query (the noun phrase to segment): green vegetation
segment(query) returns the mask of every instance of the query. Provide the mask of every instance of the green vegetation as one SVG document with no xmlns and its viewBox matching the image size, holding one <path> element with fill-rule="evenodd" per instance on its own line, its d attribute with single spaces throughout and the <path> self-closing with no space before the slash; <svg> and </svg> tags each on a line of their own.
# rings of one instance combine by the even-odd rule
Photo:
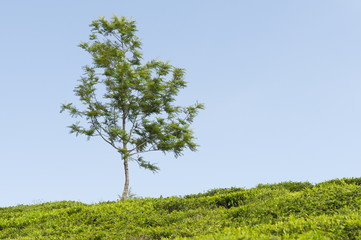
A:
<svg viewBox="0 0 361 240">
<path fill-rule="evenodd" d="M 22 205 L 14 207 L 0 208 L 0 239 L 138 239 L 160 239 L 164 238 L 187 239 L 361 239 L 361 178 L 350 178 L 348 179 L 337 179 L 314 185 L 309 183 L 293 182 L 285 182 L 277 184 L 260 185 L 251 189 L 236 188 L 226 189 L 215 189 L 201 194 L 189 195 L 182 197 L 128 199 L 123 201 L 113 202 L 104 202 L 90 205 L 77 202 L 65 201 L 26 206 Z"/>
<path fill-rule="evenodd" d="M 90 42 L 82 42 L 79 46 L 91 55 L 93 63 L 84 67 L 84 73 L 80 80 L 80 84 L 75 87 L 74 92 L 79 99 L 83 106 L 83 110 L 79 109 L 72 103 L 62 105 L 61 112 L 67 110 L 72 117 L 81 117 L 86 124 L 79 121 L 69 126 L 70 132 L 79 135 L 84 135 L 88 137 L 99 137 L 109 144 L 120 154 L 124 167 L 125 181 L 123 190 L 122 199 L 126 198 L 129 187 L 129 161 L 136 161 L 140 167 L 156 172 L 159 168 L 155 164 L 143 159 L 142 154 L 154 151 L 160 151 L 164 153 L 174 153 L 175 157 L 179 157 L 185 149 L 196 151 L 197 147 L 191 125 L 200 110 L 205 108 L 203 104 L 196 103 L 187 107 L 173 105 L 180 90 L 186 87 L 187 83 L 184 79 L 185 69 L 175 67 L 166 62 L 155 60 L 142 64 L 141 42 L 136 35 L 137 29 L 134 21 L 124 17 L 118 18 L 115 14 L 109 22 L 103 17 L 93 21 L 91 25 L 92 29 L 89 38 Z"/>
</svg>

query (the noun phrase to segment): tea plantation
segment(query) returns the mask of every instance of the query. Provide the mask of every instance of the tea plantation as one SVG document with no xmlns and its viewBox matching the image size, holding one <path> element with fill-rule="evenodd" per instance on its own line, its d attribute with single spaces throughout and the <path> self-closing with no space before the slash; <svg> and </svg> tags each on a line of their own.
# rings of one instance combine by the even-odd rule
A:
<svg viewBox="0 0 361 240">
<path fill-rule="evenodd" d="M 90 205 L 77 202 L 66 201 L 46 203 L 35 205 L 0 208 L 0 239 L 17 239 L 21 240 L 44 239 L 155 239 L 302 239 L 361 239 L 361 178 L 350 178 L 346 179 L 337 179 L 314 185 L 307 182 L 285 182 L 277 184 L 260 185 L 251 189 L 236 188 L 211 190 L 205 193 L 181 197 L 129 199 L 124 201 L 112 202 L 104 202 Z"/>
</svg>

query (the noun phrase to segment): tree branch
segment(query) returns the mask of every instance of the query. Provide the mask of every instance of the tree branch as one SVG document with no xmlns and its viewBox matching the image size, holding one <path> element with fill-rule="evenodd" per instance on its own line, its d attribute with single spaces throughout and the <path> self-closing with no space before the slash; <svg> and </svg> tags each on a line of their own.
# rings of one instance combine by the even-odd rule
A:
<svg viewBox="0 0 361 240">
<path fill-rule="evenodd" d="M 157 149 L 149 149 L 151 150 L 146 150 L 141 152 L 137 152 L 129 155 L 129 156 L 133 156 L 133 155 L 145 153 L 147 152 L 158 151 Z"/>
<path fill-rule="evenodd" d="M 132 136 L 133 131 L 137 121 L 138 116 L 137 114 L 132 124 L 132 126 L 130 130 L 129 135 L 128 142 L 129 142 Z"/>
<path fill-rule="evenodd" d="M 147 140 L 142 143 L 138 145 L 129 151 L 130 152 L 131 152 L 136 149 L 142 146 L 148 142 L 148 140 Z"/>
<path fill-rule="evenodd" d="M 115 37 L 119 42 L 123 42 L 122 41 L 121 37 L 120 39 L 119 36 L 115 35 L 117 34 L 112 33 L 113 37 Z"/>
<path fill-rule="evenodd" d="M 117 150 L 118 150 L 120 149 L 116 147 L 113 142 L 111 142 L 105 138 L 101 132 L 98 128 L 95 128 L 95 129 L 104 141 L 111 145 L 111 146 Z M 95 125 L 93 119 L 91 119 L 93 125 Z M 98 125 L 99 127 L 99 122 Z"/>
<path fill-rule="evenodd" d="M 156 151 L 157 150 L 153 150 L 151 149 L 155 146 L 155 142 L 149 149 L 141 152 L 137 152 L 130 155 L 133 155 L 143 153 L 152 151 Z M 149 139 L 147 139 L 147 140 L 137 146 L 129 151 L 129 153 L 144 145 L 148 142 L 149 142 Z"/>
</svg>

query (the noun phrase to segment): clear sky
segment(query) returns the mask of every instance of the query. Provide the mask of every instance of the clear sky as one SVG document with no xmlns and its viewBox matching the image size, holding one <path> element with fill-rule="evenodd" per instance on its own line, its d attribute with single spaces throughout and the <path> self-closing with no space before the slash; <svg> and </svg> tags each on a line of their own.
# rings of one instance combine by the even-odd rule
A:
<svg viewBox="0 0 361 240">
<path fill-rule="evenodd" d="M 200 113 L 193 126 L 200 147 L 198 152 L 186 151 L 183 157 L 176 159 L 171 155 L 145 154 L 144 158 L 158 163 L 161 170 L 157 175 L 142 169 L 135 164 L 130 164 L 130 183 L 133 193 L 144 198 L 198 193 L 214 188 L 253 187 L 260 183 L 274 183 L 284 181 L 308 181 L 314 183 L 336 178 L 361 176 L 361 2 L 357 0 L 321 0 L 287 1 L 283 0 L 213 1 L 169 1 L 81 0 L 75 1 L 15 0 L 0 2 L 0 130 L 0 207 L 60 200 L 70 200 L 92 203 L 117 200 L 122 192 L 124 177 L 120 155 L 100 139 L 87 140 L 70 134 L 66 127 L 75 121 L 68 115 L 59 113 L 61 103 L 77 101 L 73 89 L 82 73 L 81 67 L 91 62 L 90 56 L 77 46 L 80 41 L 87 41 L 90 31 L 89 24 L 100 16 L 109 18 L 113 15 L 132 17 L 137 23 L 138 35 L 142 40 L 145 60 L 157 58 L 186 69 L 188 85 L 179 96 L 179 105 L 191 105 L 197 100 L 206 104 L 206 109 Z"/>
</svg>

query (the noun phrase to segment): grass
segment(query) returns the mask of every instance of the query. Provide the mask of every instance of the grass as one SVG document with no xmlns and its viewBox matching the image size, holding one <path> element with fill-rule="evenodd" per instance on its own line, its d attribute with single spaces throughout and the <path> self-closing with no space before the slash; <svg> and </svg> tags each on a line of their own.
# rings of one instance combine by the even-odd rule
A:
<svg viewBox="0 0 361 240">
<path fill-rule="evenodd" d="M 226 189 L 216 189 L 203 193 L 181 197 L 129 199 L 124 201 L 112 202 L 104 202 L 96 204 L 84 204 L 79 202 L 65 201 L 0 208 L 0 239 L 110 239 L 183 239 L 361 239 L 361 178 L 346 178 L 333 180 L 314 185 L 307 182 L 285 182 L 277 184 L 260 185 L 251 189 L 236 188 Z"/>
</svg>

